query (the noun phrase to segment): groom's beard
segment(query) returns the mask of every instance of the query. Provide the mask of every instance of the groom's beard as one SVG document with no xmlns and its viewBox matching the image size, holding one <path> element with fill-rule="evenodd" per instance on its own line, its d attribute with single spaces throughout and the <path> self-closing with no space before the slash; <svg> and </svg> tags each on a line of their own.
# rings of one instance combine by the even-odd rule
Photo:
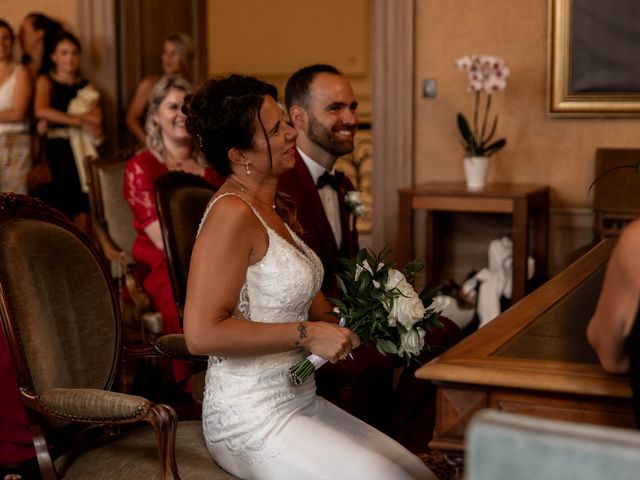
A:
<svg viewBox="0 0 640 480">
<path fill-rule="evenodd" d="M 329 129 L 314 116 L 309 114 L 309 128 L 307 134 L 310 141 L 319 146 L 324 150 L 336 158 L 352 152 L 354 147 L 353 135 L 349 136 L 340 135 L 338 132 L 345 130 L 350 130 L 354 135 L 358 125 L 340 123 Z"/>
</svg>

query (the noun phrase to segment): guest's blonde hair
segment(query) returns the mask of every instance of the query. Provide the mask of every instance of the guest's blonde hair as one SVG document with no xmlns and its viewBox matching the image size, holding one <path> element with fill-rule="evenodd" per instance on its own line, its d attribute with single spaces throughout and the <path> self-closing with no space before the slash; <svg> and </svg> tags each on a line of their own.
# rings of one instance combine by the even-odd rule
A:
<svg viewBox="0 0 640 480">
<path fill-rule="evenodd" d="M 147 115 L 145 124 L 146 138 L 146 146 L 161 162 L 165 163 L 166 159 L 166 149 L 163 141 L 161 125 L 154 118 L 158 111 L 160 105 L 169 93 L 171 89 L 175 89 L 184 92 L 186 96 L 192 94 L 193 90 L 192 86 L 187 80 L 180 76 L 162 76 L 154 86 L 149 94 Z M 201 152 L 192 141 L 192 156 L 197 163 L 203 165 L 204 163 Z"/>
</svg>

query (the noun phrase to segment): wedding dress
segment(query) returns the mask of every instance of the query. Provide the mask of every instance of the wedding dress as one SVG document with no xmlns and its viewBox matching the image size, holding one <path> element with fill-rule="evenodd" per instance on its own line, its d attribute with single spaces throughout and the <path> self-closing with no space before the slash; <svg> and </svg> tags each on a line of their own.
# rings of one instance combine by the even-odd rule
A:
<svg viewBox="0 0 640 480">
<path fill-rule="evenodd" d="M 287 369 L 308 355 L 301 349 L 286 352 L 252 357 L 209 357 L 202 414 L 204 435 L 209 452 L 219 465 L 231 473 L 243 479 L 301 480 L 307 479 L 360 480 L 436 479 L 419 459 L 395 441 L 315 394 L 315 383 L 312 377 L 300 386 L 291 385 Z M 226 193 L 212 200 L 203 217 L 202 225 L 212 207 L 225 196 L 234 195 L 247 202 L 266 230 L 269 244 L 266 253 L 262 259 L 248 268 L 245 282 L 241 290 L 238 310 L 249 320 L 269 323 L 306 321 L 310 303 L 322 284 L 323 270 L 319 258 L 290 230 L 295 246 L 271 229 L 247 199 L 232 193 Z"/>
</svg>

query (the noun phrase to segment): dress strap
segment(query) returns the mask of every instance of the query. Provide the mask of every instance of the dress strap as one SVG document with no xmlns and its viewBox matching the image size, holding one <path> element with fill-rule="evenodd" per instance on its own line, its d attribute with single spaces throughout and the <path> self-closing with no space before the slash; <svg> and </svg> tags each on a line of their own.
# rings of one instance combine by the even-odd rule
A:
<svg viewBox="0 0 640 480">
<path fill-rule="evenodd" d="M 211 200 L 206 208 L 199 225 L 197 234 L 199 234 L 202 227 L 210 211 L 216 202 L 222 198 L 228 196 L 234 196 L 239 198 L 249 205 L 255 215 L 262 224 L 268 233 L 271 229 L 259 213 L 251 203 L 247 199 L 240 195 L 234 192 L 225 192 Z"/>
</svg>

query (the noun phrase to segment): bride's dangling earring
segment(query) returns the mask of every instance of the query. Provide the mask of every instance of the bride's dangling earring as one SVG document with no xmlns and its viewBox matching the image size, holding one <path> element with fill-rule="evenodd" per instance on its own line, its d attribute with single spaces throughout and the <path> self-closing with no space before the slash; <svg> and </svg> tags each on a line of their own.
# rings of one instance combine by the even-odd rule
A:
<svg viewBox="0 0 640 480">
<path fill-rule="evenodd" d="M 250 176 L 251 172 L 249 168 L 249 164 L 248 161 L 245 165 L 245 172 L 247 177 Z"/>
</svg>

